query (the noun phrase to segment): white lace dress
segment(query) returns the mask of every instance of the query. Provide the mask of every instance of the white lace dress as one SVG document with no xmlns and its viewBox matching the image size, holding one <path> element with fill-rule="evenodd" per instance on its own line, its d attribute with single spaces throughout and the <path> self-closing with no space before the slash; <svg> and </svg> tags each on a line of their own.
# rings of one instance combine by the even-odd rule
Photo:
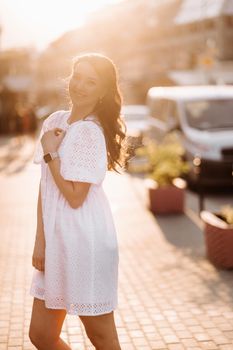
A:
<svg viewBox="0 0 233 350">
<path fill-rule="evenodd" d="M 30 291 L 30 295 L 45 301 L 46 308 L 59 309 L 65 309 L 68 314 L 85 315 L 98 315 L 108 313 L 115 309 L 117 304 L 118 266 L 119 258 L 117 236 L 110 206 L 102 185 L 107 169 L 107 156 L 105 139 L 101 125 L 93 115 L 84 120 L 77 121 L 69 125 L 67 121 L 71 111 L 57 111 L 49 116 L 43 123 L 39 138 L 34 155 L 33 163 L 41 164 L 41 189 L 43 224 L 46 243 L 45 258 L 45 268 L 43 272 L 34 268 Z M 76 209 L 72 208 L 59 190 L 54 181 L 48 165 L 43 161 L 43 151 L 40 140 L 44 132 L 55 127 L 59 127 L 66 130 L 66 134 L 58 150 L 61 162 L 60 173 L 65 180 L 78 181 L 91 183 L 87 196 L 81 206 Z"/>
</svg>

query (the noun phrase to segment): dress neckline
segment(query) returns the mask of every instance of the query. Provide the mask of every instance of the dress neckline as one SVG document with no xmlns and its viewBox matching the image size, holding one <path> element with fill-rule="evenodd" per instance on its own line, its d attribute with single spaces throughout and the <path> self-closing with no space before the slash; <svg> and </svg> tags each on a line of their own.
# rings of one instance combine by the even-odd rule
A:
<svg viewBox="0 0 233 350">
<path fill-rule="evenodd" d="M 71 111 L 70 113 L 70 111 L 67 113 L 68 115 L 69 116 L 65 115 L 65 124 L 69 127 L 70 127 L 75 124 L 83 121 L 90 120 L 94 120 L 98 121 L 96 117 L 93 115 L 92 114 L 87 116 L 87 117 L 84 118 L 86 119 L 82 119 L 72 122 L 73 123 L 68 123 L 68 120 L 70 116 Z"/>
</svg>

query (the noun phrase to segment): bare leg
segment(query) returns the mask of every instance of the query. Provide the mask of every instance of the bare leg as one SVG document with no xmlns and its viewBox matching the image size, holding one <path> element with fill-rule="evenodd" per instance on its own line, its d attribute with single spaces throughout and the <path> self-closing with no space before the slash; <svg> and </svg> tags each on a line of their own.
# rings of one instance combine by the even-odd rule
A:
<svg viewBox="0 0 233 350">
<path fill-rule="evenodd" d="M 60 309 L 52 309 L 46 308 L 44 300 L 34 298 L 30 327 L 29 332 L 29 337 L 31 341 L 36 348 L 40 350 L 72 350 L 60 337 L 60 335 L 63 323 L 66 316 L 66 310 Z"/>
<path fill-rule="evenodd" d="M 111 313 L 95 316 L 79 316 L 84 326 L 88 337 L 97 350 L 121 350 L 114 319 L 114 315 L 113 310 Z"/>
<path fill-rule="evenodd" d="M 60 337 L 59 340 L 55 343 L 48 346 L 47 345 L 44 347 L 40 347 L 37 349 L 42 350 L 71 350 L 71 349 Z"/>
</svg>

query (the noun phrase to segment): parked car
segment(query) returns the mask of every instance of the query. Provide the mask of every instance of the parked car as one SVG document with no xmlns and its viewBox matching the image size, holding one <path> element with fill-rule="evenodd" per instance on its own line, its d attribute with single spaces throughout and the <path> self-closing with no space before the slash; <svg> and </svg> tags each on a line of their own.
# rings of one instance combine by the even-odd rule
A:
<svg viewBox="0 0 233 350">
<path fill-rule="evenodd" d="M 143 137 L 148 131 L 150 127 L 149 114 L 149 108 L 145 105 L 137 104 L 132 105 L 123 105 L 121 109 L 121 115 L 125 122 L 127 128 L 126 133 L 130 150 L 131 157 L 134 157 L 136 148 L 140 147 L 143 143 Z"/>
<path fill-rule="evenodd" d="M 147 131 L 150 127 L 149 114 L 149 108 L 145 105 L 123 105 L 121 109 L 121 114 L 123 117 L 125 121 L 127 129 L 127 135 L 134 137 L 136 137 L 141 134 L 142 134 Z"/>
<path fill-rule="evenodd" d="M 233 86 L 212 86 L 159 87 L 153 87 L 149 89 L 147 97 L 147 104 L 150 110 L 150 113 L 154 120 L 154 136 L 160 139 L 163 135 L 175 129 L 185 149 L 185 157 L 189 162 L 191 166 L 187 179 L 190 184 L 195 184 L 200 183 L 206 186 L 233 186 L 233 99 Z"/>
</svg>

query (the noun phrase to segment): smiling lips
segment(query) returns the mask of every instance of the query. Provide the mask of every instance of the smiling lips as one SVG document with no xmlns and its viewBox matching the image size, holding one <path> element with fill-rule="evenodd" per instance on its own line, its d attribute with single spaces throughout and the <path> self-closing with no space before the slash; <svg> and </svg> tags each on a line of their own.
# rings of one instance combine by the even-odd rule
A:
<svg viewBox="0 0 233 350">
<path fill-rule="evenodd" d="M 88 95 L 74 91 L 75 95 L 79 97 L 85 97 Z"/>
</svg>

